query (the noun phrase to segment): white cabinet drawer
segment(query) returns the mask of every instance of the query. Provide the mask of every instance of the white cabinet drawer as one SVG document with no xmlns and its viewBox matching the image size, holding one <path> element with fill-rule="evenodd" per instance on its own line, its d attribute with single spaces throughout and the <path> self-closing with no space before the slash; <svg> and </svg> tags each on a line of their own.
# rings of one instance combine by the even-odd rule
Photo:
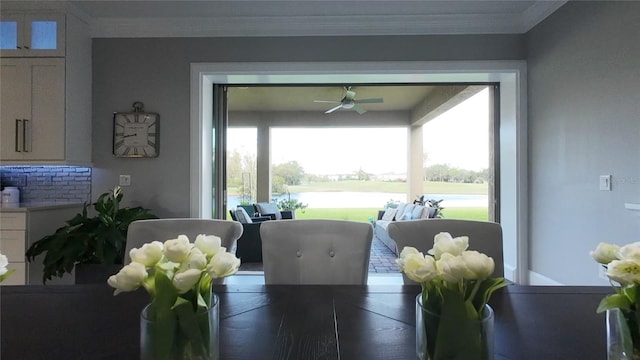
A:
<svg viewBox="0 0 640 360">
<path fill-rule="evenodd" d="M 13 263 L 15 262 L 10 262 L 7 269 L 15 269 L 15 272 L 2 282 L 2 285 L 25 285 L 26 283 L 25 278 L 26 280 L 26 264 L 23 262 Z"/>
<path fill-rule="evenodd" d="M 26 213 L 14 212 L 0 212 L 0 230 L 26 230 Z"/>
<path fill-rule="evenodd" d="M 0 253 L 1 253 L 7 256 L 10 262 L 25 262 L 25 257 L 26 247 L 25 249 L 26 231 L 24 230 L 2 230 L 0 233 Z"/>
</svg>

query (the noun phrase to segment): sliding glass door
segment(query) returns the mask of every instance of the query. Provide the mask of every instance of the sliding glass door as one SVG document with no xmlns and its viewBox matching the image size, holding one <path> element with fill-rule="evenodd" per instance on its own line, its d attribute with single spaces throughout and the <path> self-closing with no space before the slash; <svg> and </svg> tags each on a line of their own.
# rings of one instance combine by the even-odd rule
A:
<svg viewBox="0 0 640 360">
<path fill-rule="evenodd" d="M 212 194 L 213 198 L 212 205 L 212 213 L 214 219 L 226 219 L 226 161 L 227 137 L 226 135 L 228 122 L 227 93 L 227 85 L 213 85 L 213 120 L 212 125 L 213 129 L 212 134 L 212 156 L 213 161 L 212 168 Z"/>
</svg>

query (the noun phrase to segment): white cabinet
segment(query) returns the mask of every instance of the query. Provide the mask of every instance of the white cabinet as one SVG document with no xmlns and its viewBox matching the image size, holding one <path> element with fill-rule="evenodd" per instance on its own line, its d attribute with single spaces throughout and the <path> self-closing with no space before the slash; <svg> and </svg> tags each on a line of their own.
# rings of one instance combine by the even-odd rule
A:
<svg viewBox="0 0 640 360">
<path fill-rule="evenodd" d="M 64 140 L 65 136 L 65 108 L 64 104 L 65 84 L 65 77 L 64 60 L 57 58 L 29 58 L 27 59 L 4 59 L 0 64 L 0 102 L 2 109 L 2 121 L 0 131 L 0 152 L 3 160 L 65 160 Z"/>
<path fill-rule="evenodd" d="M 17 13 L 13 14 L 4 14 L 0 19 L 0 56 L 5 57 L 63 57 L 65 54 L 65 16 L 57 14 L 24 14 Z"/>
<path fill-rule="evenodd" d="M 30 263 L 26 261 L 25 253 L 31 244 L 47 235 L 54 233 L 56 229 L 62 227 L 66 221 L 72 218 L 78 213 L 82 211 L 82 204 L 53 204 L 25 208 L 5 209 L 0 209 L 0 252 L 9 258 L 9 268 L 17 270 L 11 276 L 3 281 L 2 285 L 42 284 L 43 254 Z M 73 284 L 75 280 L 73 274 L 68 274 L 63 277 L 47 281 L 47 284 Z"/>
<path fill-rule="evenodd" d="M 0 50 L 0 92 L 0 160 L 3 165 L 72 165 L 91 166 L 91 41 L 89 25 L 72 14 L 39 16 L 34 14 L 18 15 L 14 13 L 10 16 L 2 15 L 2 41 L 4 47 L 5 28 L 12 18 L 16 18 L 15 26 L 19 29 L 34 23 L 36 19 L 48 20 L 58 18 L 55 22 L 57 27 L 56 34 L 56 50 L 34 49 L 30 46 L 28 50 L 35 51 L 39 54 L 58 54 L 62 57 L 37 57 L 31 52 L 17 52 Z M 34 29 L 21 32 L 33 38 Z M 18 30 L 16 38 L 25 38 Z M 20 58 L 17 54 L 23 54 Z"/>
</svg>

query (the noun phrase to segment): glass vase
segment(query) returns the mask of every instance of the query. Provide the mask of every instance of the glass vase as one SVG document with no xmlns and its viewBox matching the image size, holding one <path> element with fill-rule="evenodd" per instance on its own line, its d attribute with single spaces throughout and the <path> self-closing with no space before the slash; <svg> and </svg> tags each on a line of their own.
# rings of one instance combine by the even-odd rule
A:
<svg viewBox="0 0 640 360">
<path fill-rule="evenodd" d="M 455 318 L 446 318 L 422 306 L 422 297 L 420 293 L 416 298 L 416 349 L 418 360 L 493 360 L 494 328 L 494 311 L 489 305 L 485 306 L 481 319 Z"/>
<path fill-rule="evenodd" d="M 628 311 L 624 312 L 619 309 L 611 309 L 606 311 L 607 341 L 607 360 L 640 360 L 640 337 L 639 318 L 637 312 L 633 311 Z"/>
<path fill-rule="evenodd" d="M 189 314 L 180 318 L 175 313 L 171 312 L 161 320 L 149 318 L 151 303 L 142 310 L 140 318 L 140 354 L 142 360 L 219 360 L 219 297 L 212 293 L 212 305 L 207 311 Z"/>
</svg>

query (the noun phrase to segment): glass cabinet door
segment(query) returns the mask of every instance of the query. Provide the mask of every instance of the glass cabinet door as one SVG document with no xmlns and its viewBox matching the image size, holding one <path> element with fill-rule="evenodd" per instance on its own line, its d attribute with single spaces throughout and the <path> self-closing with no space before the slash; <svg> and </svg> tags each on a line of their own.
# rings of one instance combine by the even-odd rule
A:
<svg viewBox="0 0 640 360">
<path fill-rule="evenodd" d="M 64 56 L 64 16 L 60 15 L 10 15 L 1 17 L 0 24 L 0 54 L 4 57 L 56 56 Z"/>
<path fill-rule="evenodd" d="M 18 37 L 22 35 L 22 30 L 18 28 L 22 26 L 22 17 L 10 16 L 3 16 L 0 22 L 0 49 L 4 51 L 5 50 L 19 50 L 23 40 Z"/>
</svg>

